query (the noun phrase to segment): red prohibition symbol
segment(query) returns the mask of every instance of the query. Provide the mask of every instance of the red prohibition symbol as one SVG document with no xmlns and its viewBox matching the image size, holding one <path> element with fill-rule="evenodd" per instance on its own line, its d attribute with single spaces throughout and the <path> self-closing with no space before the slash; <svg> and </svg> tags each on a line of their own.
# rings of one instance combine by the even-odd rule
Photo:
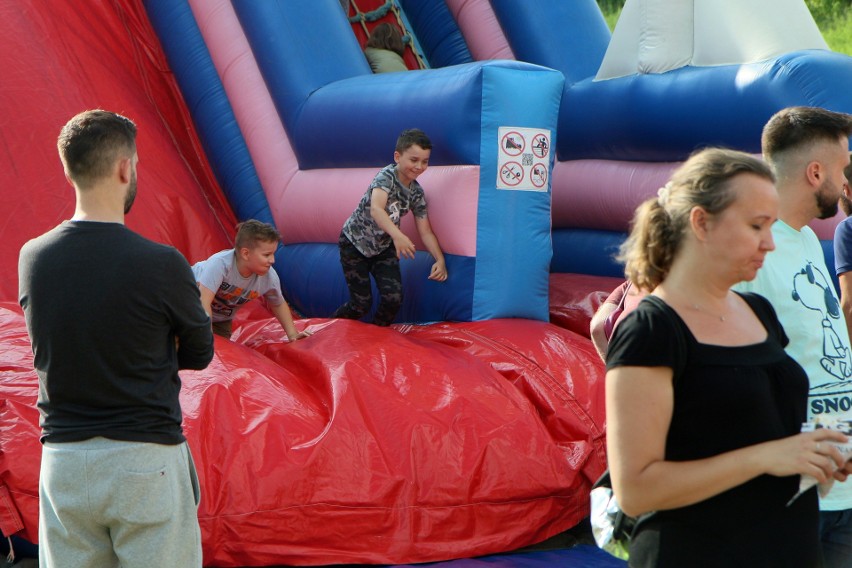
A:
<svg viewBox="0 0 852 568">
<path fill-rule="evenodd" d="M 547 178 L 548 176 L 546 167 L 542 164 L 537 164 L 533 166 L 531 173 L 531 182 L 536 188 L 540 188 L 544 187 L 547 182 Z"/>
<path fill-rule="evenodd" d="M 502 138 L 500 147 L 503 152 L 511 156 L 518 156 L 524 151 L 526 144 L 524 137 L 518 131 L 509 131 Z"/>
<path fill-rule="evenodd" d="M 518 162 L 511 161 L 506 163 L 501 167 L 500 176 L 504 184 L 508 186 L 516 186 L 520 184 L 524 177 L 524 171 L 522 167 Z"/>
<path fill-rule="evenodd" d="M 549 151 L 549 144 L 548 137 L 544 134 L 537 134 L 533 137 L 531 146 L 533 154 L 539 158 L 543 158 L 547 156 Z"/>
</svg>

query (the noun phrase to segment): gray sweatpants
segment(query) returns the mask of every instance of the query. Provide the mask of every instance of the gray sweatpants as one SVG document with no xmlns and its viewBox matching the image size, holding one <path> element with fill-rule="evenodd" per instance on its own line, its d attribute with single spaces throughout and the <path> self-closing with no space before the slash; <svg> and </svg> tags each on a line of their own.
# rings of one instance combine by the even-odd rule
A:
<svg viewBox="0 0 852 568">
<path fill-rule="evenodd" d="M 118 441 L 98 437 L 80 442 L 64 443 L 44 443 L 40 475 L 39 562 L 40 568 L 140 568 L 154 566 L 172 566 L 184 568 L 202 568 L 201 538 L 197 515 L 200 492 L 195 469 L 187 443 L 172 445 Z"/>
</svg>

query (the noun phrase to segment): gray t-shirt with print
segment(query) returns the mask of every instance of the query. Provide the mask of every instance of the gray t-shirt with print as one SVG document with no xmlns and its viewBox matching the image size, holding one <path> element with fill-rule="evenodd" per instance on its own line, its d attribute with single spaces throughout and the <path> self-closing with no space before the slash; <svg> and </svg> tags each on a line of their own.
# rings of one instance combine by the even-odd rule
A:
<svg viewBox="0 0 852 568">
<path fill-rule="evenodd" d="M 374 257 L 392 245 L 392 237 L 379 227 L 370 212 L 372 193 L 373 189 L 379 189 L 388 193 L 388 199 L 385 210 L 395 225 L 399 227 L 401 218 L 410 211 L 418 218 L 427 218 L 427 205 L 423 188 L 415 179 L 408 188 L 402 185 L 398 177 L 396 164 L 390 164 L 379 171 L 355 210 L 343 226 L 343 233 L 365 257 Z"/>
<path fill-rule="evenodd" d="M 284 301 L 279 278 L 275 270 L 271 268 L 265 275 L 252 274 L 245 278 L 238 272 L 234 249 L 227 249 L 214 254 L 206 260 L 193 264 L 192 269 L 196 281 L 215 293 L 214 299 L 211 305 L 212 312 L 211 317 L 213 322 L 230 321 L 239 307 L 249 301 L 263 296 L 271 306 L 281 305 Z"/>
</svg>

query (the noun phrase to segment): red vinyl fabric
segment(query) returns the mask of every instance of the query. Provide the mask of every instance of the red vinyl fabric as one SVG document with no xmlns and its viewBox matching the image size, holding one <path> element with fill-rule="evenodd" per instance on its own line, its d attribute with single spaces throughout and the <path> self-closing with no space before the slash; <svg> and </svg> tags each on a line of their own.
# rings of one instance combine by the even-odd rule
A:
<svg viewBox="0 0 852 568">
<path fill-rule="evenodd" d="M 279 325 L 260 306 L 238 321 L 233 342 L 216 337 L 216 355 L 208 370 L 182 372 L 184 427 L 200 476 L 202 499 L 199 512 L 206 566 L 425 562 L 507 551 L 538 542 L 574 526 L 587 515 L 590 483 L 605 469 L 603 367 L 587 339 L 551 324 L 527 320 L 498 320 L 384 328 L 347 320 L 307 320 L 299 323 L 315 333 L 309 338 L 289 345 Z M 8 507 L 0 499 L 0 530 L 16 530 L 13 515 L 24 521 L 19 536 L 37 542 L 37 491 L 40 450 L 36 401 L 37 381 L 22 316 L 16 304 L 0 304 L 0 341 L 5 348 L 0 386 L 0 488 L 12 498 Z"/>
<path fill-rule="evenodd" d="M 551 323 L 567 329 L 588 338 L 590 334 L 590 323 L 593 315 L 614 289 L 624 282 L 624 278 L 619 278 L 568 273 L 551 273 L 549 285 L 549 319 Z"/>
<path fill-rule="evenodd" d="M 55 144 L 61 127 L 74 115 L 86 109 L 101 108 L 125 114 L 138 124 L 138 194 L 133 210 L 126 220 L 128 226 L 146 237 L 176 246 L 192 263 L 230 245 L 236 220 L 211 171 L 192 125 L 193 124 L 140 0 L 53 2 L 49 0 L 0 0 L 0 74 L 3 78 L 0 100 L 3 122 L 0 134 L 0 227 L 3 243 L 0 247 L 0 301 L 17 301 L 17 256 L 22 244 L 74 215 L 74 194 L 64 175 Z"/>
</svg>

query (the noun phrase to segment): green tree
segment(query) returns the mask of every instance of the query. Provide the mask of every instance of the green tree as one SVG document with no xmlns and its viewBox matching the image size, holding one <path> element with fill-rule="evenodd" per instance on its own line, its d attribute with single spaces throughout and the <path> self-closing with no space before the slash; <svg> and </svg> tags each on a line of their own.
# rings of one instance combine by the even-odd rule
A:
<svg viewBox="0 0 852 568">
<path fill-rule="evenodd" d="M 599 6 L 604 14 L 620 11 L 624 4 L 625 0 L 597 0 Z"/>
<path fill-rule="evenodd" d="M 852 0 L 806 0 L 805 2 L 820 29 L 824 30 L 831 27 L 839 19 L 844 17 L 852 4 Z"/>
</svg>

